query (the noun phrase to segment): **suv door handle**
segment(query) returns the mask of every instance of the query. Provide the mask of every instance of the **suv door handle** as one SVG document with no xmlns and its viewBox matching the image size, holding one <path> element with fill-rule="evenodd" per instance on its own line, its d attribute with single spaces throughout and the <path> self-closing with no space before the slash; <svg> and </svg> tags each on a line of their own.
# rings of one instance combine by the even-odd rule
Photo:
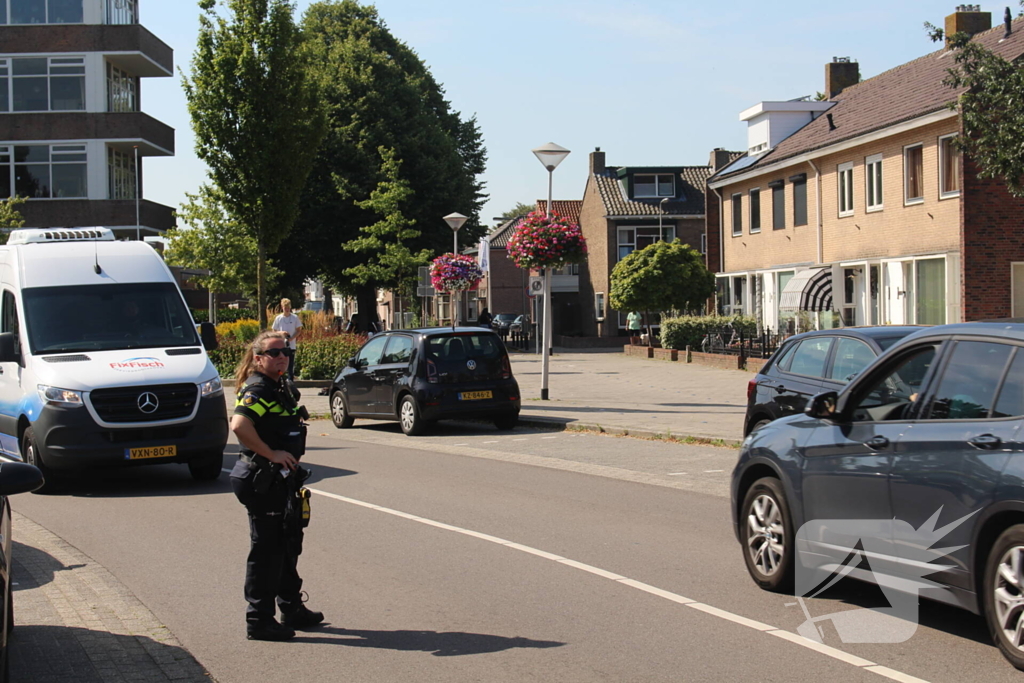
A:
<svg viewBox="0 0 1024 683">
<path fill-rule="evenodd" d="M 880 450 L 885 448 L 889 446 L 889 439 L 883 436 L 875 436 L 867 441 L 866 444 L 868 447 L 874 450 Z"/>
<path fill-rule="evenodd" d="M 780 384 L 775 386 L 774 389 L 777 393 L 783 393 L 785 390 L 785 386 Z"/>
<path fill-rule="evenodd" d="M 976 448 L 989 450 L 998 447 L 1001 443 L 1001 439 L 995 435 L 989 434 L 985 434 L 974 437 L 967 442 Z"/>
</svg>

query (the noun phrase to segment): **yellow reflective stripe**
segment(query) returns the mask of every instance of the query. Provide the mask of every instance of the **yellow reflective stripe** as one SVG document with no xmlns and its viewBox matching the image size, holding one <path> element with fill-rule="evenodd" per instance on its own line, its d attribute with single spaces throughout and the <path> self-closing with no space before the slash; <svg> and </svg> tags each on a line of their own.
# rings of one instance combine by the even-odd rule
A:
<svg viewBox="0 0 1024 683">
<path fill-rule="evenodd" d="M 250 406 L 246 406 L 244 407 L 256 414 L 258 417 L 262 417 L 268 410 L 259 403 L 261 402 L 257 402 Z"/>
</svg>

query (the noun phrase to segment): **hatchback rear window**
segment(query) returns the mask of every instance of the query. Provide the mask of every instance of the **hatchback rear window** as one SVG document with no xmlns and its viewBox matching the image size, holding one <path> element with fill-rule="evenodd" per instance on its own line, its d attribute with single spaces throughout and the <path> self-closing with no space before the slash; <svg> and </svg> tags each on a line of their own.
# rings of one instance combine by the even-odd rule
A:
<svg viewBox="0 0 1024 683">
<path fill-rule="evenodd" d="M 427 345 L 428 357 L 442 361 L 493 360 L 502 357 L 501 345 L 496 336 L 489 334 L 459 334 L 455 335 L 430 337 Z"/>
</svg>

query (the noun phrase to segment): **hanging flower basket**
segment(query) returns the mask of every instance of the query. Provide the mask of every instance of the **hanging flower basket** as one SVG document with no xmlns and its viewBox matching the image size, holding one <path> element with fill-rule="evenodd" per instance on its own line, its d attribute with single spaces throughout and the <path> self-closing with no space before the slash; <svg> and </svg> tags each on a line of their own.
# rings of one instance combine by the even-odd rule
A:
<svg viewBox="0 0 1024 683">
<path fill-rule="evenodd" d="M 528 215 L 509 240 L 507 246 L 507 254 L 519 268 L 561 268 L 569 264 L 578 263 L 585 259 L 587 252 L 586 242 L 579 226 L 552 212 L 550 219 L 543 213 L 535 211 Z"/>
<path fill-rule="evenodd" d="M 440 291 L 463 291 L 476 289 L 484 275 L 476 260 L 470 256 L 447 253 L 439 256 L 433 260 L 430 273 L 433 287 Z"/>
</svg>

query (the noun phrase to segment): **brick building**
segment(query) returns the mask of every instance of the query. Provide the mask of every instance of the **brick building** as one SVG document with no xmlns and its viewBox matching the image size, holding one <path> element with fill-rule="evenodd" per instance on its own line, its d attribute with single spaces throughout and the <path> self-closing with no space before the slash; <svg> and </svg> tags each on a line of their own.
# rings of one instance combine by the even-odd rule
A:
<svg viewBox="0 0 1024 683">
<path fill-rule="evenodd" d="M 141 111 L 140 83 L 144 77 L 173 77 L 173 51 L 139 23 L 138 0 L 0 0 L 0 198 L 16 195 L 30 198 L 19 207 L 28 227 L 101 226 L 111 228 L 120 239 L 157 235 L 174 225 L 172 208 L 140 199 L 142 171 L 135 162 L 149 156 L 171 156 L 174 152 L 174 130 Z"/>
<path fill-rule="evenodd" d="M 792 331 L 796 328 L 905 323 L 940 324 L 974 319 L 1024 316 L 1024 203 L 1011 197 L 999 181 L 981 181 L 972 162 L 962 159 L 953 142 L 961 130 L 958 112 L 948 107 L 960 94 L 942 83 L 954 60 L 944 48 L 862 82 L 857 64 L 841 58 L 826 66 L 825 101 L 762 102 L 739 115 L 748 125 L 748 154 L 711 177 L 707 219 L 709 268 L 717 273 L 719 312 L 755 315 L 766 329 Z M 1024 20 L 990 30 L 991 14 L 962 8 L 946 19 L 947 34 L 965 30 L 991 50 L 1010 60 L 1024 54 Z"/>
</svg>

